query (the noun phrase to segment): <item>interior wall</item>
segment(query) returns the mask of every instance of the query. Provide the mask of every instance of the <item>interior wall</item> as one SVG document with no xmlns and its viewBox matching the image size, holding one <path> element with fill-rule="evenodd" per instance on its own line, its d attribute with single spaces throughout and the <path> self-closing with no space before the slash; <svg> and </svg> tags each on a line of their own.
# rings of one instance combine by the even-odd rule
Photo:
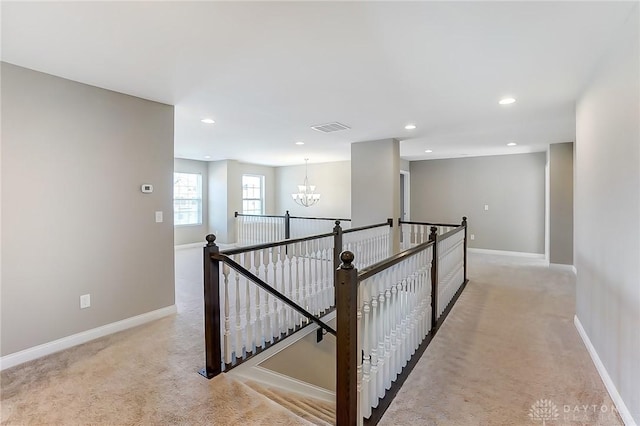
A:
<svg viewBox="0 0 640 426">
<path fill-rule="evenodd" d="M 304 207 L 295 203 L 290 195 L 297 190 L 297 185 L 303 184 L 305 173 L 305 165 L 275 167 L 276 189 L 276 205 L 275 214 L 282 215 L 288 210 L 292 216 L 351 218 L 351 163 L 347 161 L 313 164 L 309 164 L 308 169 L 309 184 L 316 185 L 316 192 L 321 194 L 321 198 L 318 203 L 310 207 Z"/>
<path fill-rule="evenodd" d="M 209 231 L 208 221 L 209 217 L 208 210 L 208 163 L 203 161 L 183 159 L 174 159 L 174 172 L 200 174 L 202 178 L 202 223 L 199 225 L 176 225 L 174 228 L 174 244 L 177 245 L 195 243 L 204 243 L 205 237 Z"/>
<path fill-rule="evenodd" d="M 1 63 L 2 141 L 2 255 L 1 352 L 2 356 L 174 304 L 172 177 L 173 165 L 173 107 L 82 84 L 8 64 Z M 80 310 L 79 297 L 84 294 L 91 294 L 91 307 Z M 146 195 L 139 189 L 144 182 L 153 184 L 155 192 Z M 155 211 L 163 211 L 164 221 L 156 224 Z"/>
<path fill-rule="evenodd" d="M 217 236 L 217 242 L 231 244 L 236 242 L 236 225 L 235 212 L 242 213 L 242 174 L 264 175 L 265 195 L 265 214 L 274 214 L 275 206 L 276 183 L 274 167 L 245 163 L 241 163 L 235 160 L 210 161 L 208 170 L 209 176 L 209 231 Z"/>
<path fill-rule="evenodd" d="M 220 161 L 213 161 L 208 163 L 208 210 L 209 218 L 208 220 L 209 232 L 217 236 L 217 241 L 223 243 L 234 242 L 229 239 L 228 228 L 228 203 L 227 198 L 228 184 L 227 186 L 228 163 L 227 159 Z"/>
<path fill-rule="evenodd" d="M 238 162 L 237 164 L 239 176 L 238 180 L 232 185 L 238 185 L 232 190 L 240 192 L 239 201 L 235 206 L 235 211 L 241 212 L 242 210 L 241 194 L 242 188 L 242 175 L 247 174 L 260 175 L 264 176 L 265 194 L 265 214 L 270 215 L 280 214 L 276 209 L 277 204 L 276 199 L 277 187 L 276 168 L 268 166 Z"/>
<path fill-rule="evenodd" d="M 496 250 L 544 254 L 545 216 L 545 153 L 526 154 L 418 161 L 411 161 L 411 220 L 416 221 L 428 221 L 446 223 L 460 223 L 463 216 L 468 216 L 470 234 L 474 234 L 475 240 L 468 239 L 468 247 Z"/>
<path fill-rule="evenodd" d="M 573 259 L 573 143 L 566 143 L 550 144 L 549 149 L 549 263 L 572 265 Z"/>
<path fill-rule="evenodd" d="M 352 226 L 357 227 L 383 222 L 390 218 L 396 221 L 400 214 L 400 168 L 399 141 L 395 139 L 384 139 L 384 140 L 361 142 L 351 144 L 351 202 Z M 394 227 L 392 248 L 395 253 L 399 248 L 399 237 L 398 228 Z"/>
<path fill-rule="evenodd" d="M 577 287 L 576 306 L 577 316 L 624 403 L 635 421 L 640 424 L 640 287 L 640 130 L 639 126 L 640 108 L 639 8 L 637 4 L 629 19 L 618 31 L 606 56 L 602 59 L 577 103 L 576 124 L 575 246 L 575 263 L 577 270 Z"/>
</svg>

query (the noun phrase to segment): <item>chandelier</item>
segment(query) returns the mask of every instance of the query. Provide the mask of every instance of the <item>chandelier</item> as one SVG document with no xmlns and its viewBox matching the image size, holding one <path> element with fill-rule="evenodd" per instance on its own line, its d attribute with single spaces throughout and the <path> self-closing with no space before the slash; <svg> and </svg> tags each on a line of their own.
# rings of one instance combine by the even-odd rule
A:
<svg viewBox="0 0 640 426">
<path fill-rule="evenodd" d="M 298 192 L 291 194 L 294 201 L 298 204 L 305 207 L 309 207 L 317 203 L 320 198 L 320 194 L 315 194 L 315 185 L 309 185 L 308 180 L 308 157 L 305 160 L 305 176 L 303 185 L 298 185 Z"/>
</svg>

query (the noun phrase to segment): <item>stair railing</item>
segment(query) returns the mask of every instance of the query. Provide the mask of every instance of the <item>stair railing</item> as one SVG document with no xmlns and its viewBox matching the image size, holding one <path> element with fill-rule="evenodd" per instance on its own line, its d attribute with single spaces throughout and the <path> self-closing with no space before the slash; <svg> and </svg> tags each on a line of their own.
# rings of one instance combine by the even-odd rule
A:
<svg viewBox="0 0 640 426">
<path fill-rule="evenodd" d="M 427 242 L 431 231 L 431 227 L 436 227 L 438 235 L 442 235 L 458 227 L 460 224 L 441 223 L 431 222 L 404 221 L 399 219 L 401 248 L 405 249 Z"/>
<path fill-rule="evenodd" d="M 289 273 L 289 283 L 293 283 L 291 276 L 295 254 L 286 255 L 283 245 L 273 246 L 277 249 L 269 252 L 262 249 L 239 253 L 221 254 L 215 242 L 215 236 L 210 234 L 206 236 L 207 244 L 204 249 L 205 349 L 205 368 L 199 373 L 209 379 L 243 362 L 281 340 L 309 323 L 315 323 L 320 327 L 319 340 L 323 330 L 335 336 L 337 332 L 313 313 L 309 312 L 308 308 L 300 305 L 306 301 L 305 296 L 291 285 L 287 286 L 285 276 Z M 266 280 L 275 279 L 278 273 L 272 269 L 273 276 L 269 276 L 267 257 L 281 257 L 282 273 L 279 279 L 270 284 Z M 329 265 L 326 282 L 330 282 L 333 263 L 328 260 L 322 260 Z M 311 239 L 304 241 L 297 241 L 292 245 L 299 248 Z M 312 240 L 318 240 L 334 235 L 328 234 Z M 264 275 L 265 280 L 261 279 L 258 274 Z M 245 266 L 239 263 L 243 260 L 246 262 Z M 278 291 L 278 283 L 283 284 Z M 295 269 L 296 277 L 300 270 Z"/>
<path fill-rule="evenodd" d="M 207 377 L 233 368 L 314 321 L 300 311 L 300 308 L 319 319 L 335 309 L 334 275 L 338 265 L 337 256 L 344 249 L 343 237 L 366 252 L 380 253 L 380 235 L 390 235 L 391 230 L 390 221 L 374 225 L 343 231 L 339 221 L 335 221 L 333 232 L 305 237 L 219 251 L 213 235 L 207 235 L 207 245 L 204 249 L 205 323 L 205 355 Z M 211 357 L 217 357 L 219 352 L 222 365 L 220 368 L 211 367 Z M 217 326 L 220 330 L 218 341 L 212 333 Z M 260 282 L 277 292 L 270 291 L 259 284 Z M 322 338 L 322 326 L 318 335 L 318 341 Z M 212 363 L 217 365 L 217 358 Z"/>
<path fill-rule="evenodd" d="M 341 222 L 343 230 L 350 228 L 351 219 L 331 218 L 307 217 L 291 216 L 288 209 L 284 215 L 252 215 L 235 212 L 236 224 L 236 239 L 237 244 L 243 246 L 267 243 L 288 239 L 295 239 L 319 234 L 323 234 L 331 231 L 331 224 L 337 220 Z"/>
<path fill-rule="evenodd" d="M 337 376 L 336 401 L 337 425 L 376 424 L 438 330 L 467 283 L 466 274 L 466 237 L 467 221 L 465 216 L 460 224 L 441 236 L 437 226 L 431 226 L 427 240 L 373 265 L 359 270 L 353 266 L 358 256 L 348 250 L 340 254 L 341 264 L 336 273 L 337 349 Z"/>
</svg>

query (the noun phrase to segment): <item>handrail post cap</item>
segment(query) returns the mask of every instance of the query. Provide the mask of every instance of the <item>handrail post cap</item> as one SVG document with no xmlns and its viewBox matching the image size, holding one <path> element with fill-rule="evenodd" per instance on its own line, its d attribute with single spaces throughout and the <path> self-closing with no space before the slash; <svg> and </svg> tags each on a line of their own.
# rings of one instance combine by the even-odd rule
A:
<svg viewBox="0 0 640 426">
<path fill-rule="evenodd" d="M 213 234 L 208 234 L 205 239 L 206 239 L 207 243 L 207 246 L 211 246 L 215 245 L 216 236 Z"/>
<path fill-rule="evenodd" d="M 437 233 L 438 229 L 436 226 L 432 226 L 431 225 L 430 230 L 432 233 Z"/>
<path fill-rule="evenodd" d="M 343 251 L 340 255 L 340 259 L 342 262 L 340 266 L 341 269 L 353 269 L 354 267 L 355 266 L 351 263 L 353 262 L 355 257 L 353 252 L 346 250 L 348 251 Z"/>
<path fill-rule="evenodd" d="M 337 220 L 334 222 L 336 226 L 339 226 L 341 222 L 339 221 L 341 220 Z"/>
</svg>

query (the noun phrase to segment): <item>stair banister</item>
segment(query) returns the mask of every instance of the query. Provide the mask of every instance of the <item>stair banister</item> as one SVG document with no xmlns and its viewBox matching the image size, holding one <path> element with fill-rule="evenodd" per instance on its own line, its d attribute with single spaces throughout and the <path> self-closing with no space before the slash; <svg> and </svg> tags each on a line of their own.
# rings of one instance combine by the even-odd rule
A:
<svg viewBox="0 0 640 426">
<path fill-rule="evenodd" d="M 353 266 L 354 254 L 348 250 L 340 254 L 341 265 L 336 272 L 336 316 L 337 330 L 336 389 L 336 426 L 352 426 L 357 424 L 358 416 L 357 371 L 357 305 L 358 280 L 357 269 Z"/>
<path fill-rule="evenodd" d="M 219 249 L 215 242 L 216 236 L 211 234 L 206 236 L 207 245 L 203 248 L 204 279 L 205 345 L 205 368 L 198 373 L 209 379 L 222 373 L 222 359 L 220 347 L 221 330 L 220 313 L 219 271 L 220 267 L 219 261 L 215 260 L 212 256 L 219 253 Z"/>
</svg>

